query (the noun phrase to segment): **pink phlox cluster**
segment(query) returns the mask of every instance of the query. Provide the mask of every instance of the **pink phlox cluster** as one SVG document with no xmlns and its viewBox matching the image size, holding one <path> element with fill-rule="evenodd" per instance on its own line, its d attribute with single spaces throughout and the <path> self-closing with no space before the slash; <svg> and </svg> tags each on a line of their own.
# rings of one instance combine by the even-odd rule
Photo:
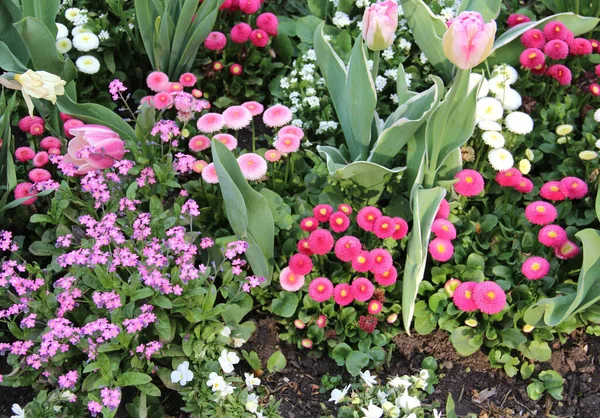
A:
<svg viewBox="0 0 600 418">
<path fill-rule="evenodd" d="M 245 281 L 242 286 L 242 290 L 246 292 L 250 292 L 251 289 L 257 287 L 262 283 L 266 281 L 265 277 L 261 276 L 249 276 L 247 277 L 246 277 Z"/>
<path fill-rule="evenodd" d="M 163 120 L 156 122 L 151 131 L 151 135 L 155 136 L 159 134 L 162 141 L 165 142 L 169 142 L 173 137 L 181 134 L 181 133 L 175 122 L 171 120 Z"/>
<path fill-rule="evenodd" d="M 60 188 L 60 184 L 57 182 L 53 180 L 45 180 L 45 181 L 34 183 L 34 188 L 39 192 L 47 190 L 57 190 Z"/>
<path fill-rule="evenodd" d="M 57 237 L 56 246 L 56 247 L 61 248 L 61 247 L 65 248 L 71 246 L 72 241 L 73 239 L 73 235 L 71 234 L 65 234 L 67 235 Z"/>
<path fill-rule="evenodd" d="M 63 389 L 73 389 L 79 377 L 79 375 L 77 371 L 76 370 L 72 370 L 63 375 L 59 376 L 58 381 L 59 387 Z"/>
<path fill-rule="evenodd" d="M 123 159 L 124 160 L 116 161 L 114 162 L 113 167 L 120 175 L 127 175 L 132 168 L 136 164 L 132 161 Z"/>
<path fill-rule="evenodd" d="M 246 266 L 246 261 L 242 259 L 238 258 L 236 258 L 232 260 L 232 272 L 234 275 L 238 275 L 242 273 L 242 268 L 245 264 Z"/>
<path fill-rule="evenodd" d="M 112 98 L 114 101 L 118 100 L 121 92 L 123 92 L 127 91 L 127 87 L 125 87 L 123 83 L 118 79 L 115 79 L 109 83 L 109 91 L 112 96 Z"/>
<path fill-rule="evenodd" d="M 73 163 L 64 161 L 64 157 L 60 155 L 50 155 L 50 161 L 54 164 L 56 164 L 58 169 L 61 171 L 64 176 L 71 177 L 75 177 L 78 167 Z"/>
<path fill-rule="evenodd" d="M 154 307 L 150 305 L 145 304 L 140 308 L 142 312 L 139 316 L 131 319 L 127 319 L 123 321 L 123 326 L 126 326 L 127 333 L 131 334 L 141 330 L 148 326 L 156 320 L 156 315 L 151 312 Z"/>
<path fill-rule="evenodd" d="M 143 187 L 147 184 L 151 185 L 156 183 L 155 174 L 152 168 L 150 167 L 145 167 L 140 173 L 140 175 L 136 180 L 138 187 Z"/>
<path fill-rule="evenodd" d="M 162 344 L 158 341 L 151 341 L 150 343 L 137 345 L 135 352 L 138 353 L 143 354 L 147 360 L 150 360 L 153 354 L 160 350 L 162 348 Z M 131 353 L 132 357 L 135 354 Z"/>
<path fill-rule="evenodd" d="M 126 210 L 129 211 L 135 211 L 136 209 L 136 205 L 141 204 L 140 200 L 137 199 L 131 200 L 127 198 L 121 198 L 119 202 L 119 210 L 123 212 Z"/>
<path fill-rule="evenodd" d="M 214 246 L 214 241 L 212 238 L 206 237 L 204 238 L 202 238 L 200 245 L 201 248 L 204 249 Z"/>
<path fill-rule="evenodd" d="M 18 251 L 19 248 L 17 243 L 12 239 L 12 233 L 9 231 L 0 231 L 0 251 L 9 251 L 14 252 Z"/>
<path fill-rule="evenodd" d="M 0 310 L 0 319 L 8 317 L 15 316 L 21 313 L 28 312 L 29 308 L 28 304 L 30 300 L 29 298 L 21 298 L 20 303 L 16 303 L 4 310 Z"/>
<path fill-rule="evenodd" d="M 201 215 L 200 214 L 200 212 L 198 204 L 192 199 L 188 199 L 184 204 L 182 207 L 181 212 L 182 215 L 188 213 L 193 217 Z"/>
<path fill-rule="evenodd" d="M 173 162 L 173 167 L 177 175 L 178 174 L 185 174 L 193 172 L 193 166 L 196 161 L 196 157 L 182 153 L 177 153 Z"/>
<path fill-rule="evenodd" d="M 72 289 L 61 293 L 57 295 L 57 300 L 60 305 L 56 312 L 57 317 L 61 318 L 68 312 L 72 311 L 79 304 L 76 302 L 76 298 L 81 298 L 82 294 L 81 290 L 77 288 L 72 288 Z"/>
<path fill-rule="evenodd" d="M 109 292 L 93 292 L 92 299 L 98 308 L 105 308 L 111 311 L 118 308 L 122 306 L 121 300 L 119 295 L 114 291 Z"/>
</svg>

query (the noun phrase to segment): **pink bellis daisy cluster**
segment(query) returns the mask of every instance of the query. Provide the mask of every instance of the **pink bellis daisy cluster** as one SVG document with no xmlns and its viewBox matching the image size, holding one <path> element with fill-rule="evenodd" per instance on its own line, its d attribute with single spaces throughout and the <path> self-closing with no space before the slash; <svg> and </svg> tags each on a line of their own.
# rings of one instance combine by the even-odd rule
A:
<svg viewBox="0 0 600 418">
<path fill-rule="evenodd" d="M 435 237 L 435 238 L 430 241 L 428 249 L 430 254 L 435 261 L 445 262 L 451 259 L 454 253 L 454 247 L 452 242 L 457 236 L 456 230 L 453 224 L 447 219 L 450 213 L 450 208 L 447 199 L 442 199 L 431 230 Z"/>
<path fill-rule="evenodd" d="M 147 96 L 141 99 L 141 105 L 145 104 L 151 106 L 160 111 L 165 111 L 173 109 L 177 111 L 177 119 L 183 122 L 187 122 L 191 120 L 199 113 L 211 107 L 209 101 L 200 98 L 204 95 L 201 90 L 196 89 L 197 79 L 193 73 L 185 73 L 180 76 L 178 81 L 171 81 L 165 73 L 158 71 L 154 71 L 147 76 L 146 83 L 149 89 L 156 94 Z M 190 91 L 184 91 L 187 87 Z"/>
<path fill-rule="evenodd" d="M 506 294 L 502 288 L 496 283 L 491 281 L 486 281 L 482 282 L 463 282 L 459 284 L 455 288 L 452 295 L 453 301 L 457 308 L 465 312 L 474 312 L 478 310 L 484 313 L 491 315 L 501 312 L 506 307 Z"/>
<path fill-rule="evenodd" d="M 533 191 L 534 186 L 531 180 L 522 175 L 522 173 L 517 168 L 512 168 L 507 170 L 501 171 L 498 172 L 495 177 L 495 181 L 502 187 L 511 188 L 521 193 L 525 194 L 529 193 Z"/>
</svg>

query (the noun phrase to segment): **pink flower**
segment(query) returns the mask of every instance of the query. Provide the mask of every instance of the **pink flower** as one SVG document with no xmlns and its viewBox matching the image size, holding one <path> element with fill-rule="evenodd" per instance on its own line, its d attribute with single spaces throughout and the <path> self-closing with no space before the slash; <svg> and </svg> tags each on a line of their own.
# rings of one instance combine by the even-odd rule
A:
<svg viewBox="0 0 600 418">
<path fill-rule="evenodd" d="M 373 315 L 377 315 L 378 314 L 382 311 L 383 307 L 382 303 L 380 301 L 376 300 L 371 300 L 368 304 L 367 309 L 369 314 Z"/>
<path fill-rule="evenodd" d="M 310 248 L 308 243 L 308 239 L 304 238 L 300 239 L 297 245 L 297 248 L 300 253 L 307 255 L 313 255 L 313 253 Z"/>
<path fill-rule="evenodd" d="M 560 190 L 564 196 L 570 199 L 580 199 L 586 196 L 588 192 L 588 187 L 586 183 L 582 180 L 576 177 L 564 177 L 560 182 Z"/>
<path fill-rule="evenodd" d="M 572 80 L 572 74 L 569 68 L 561 64 L 555 64 L 546 69 L 546 74 L 551 77 L 558 81 L 560 85 L 570 85 Z M 561 41 L 556 41 L 559 42 Z"/>
<path fill-rule="evenodd" d="M 544 277 L 549 273 L 550 267 L 550 263 L 545 259 L 541 257 L 528 257 L 523 264 L 521 270 L 523 274 L 527 279 L 532 280 L 536 280 L 540 279 Z"/>
<path fill-rule="evenodd" d="M 341 283 L 335 286 L 333 294 L 335 302 L 341 306 L 346 306 L 350 304 L 354 301 L 354 297 L 350 285 L 345 283 Z"/>
<path fill-rule="evenodd" d="M 221 114 L 215 113 L 207 113 L 199 118 L 197 122 L 197 127 L 199 131 L 206 133 L 211 133 L 216 132 L 221 130 L 225 124 L 224 118 Z"/>
<path fill-rule="evenodd" d="M 509 15 L 509 16 L 507 20 L 507 25 L 510 29 L 511 28 L 517 25 L 531 21 L 529 20 L 531 19 L 527 16 L 522 14 L 515 14 L 517 13 Z"/>
<path fill-rule="evenodd" d="M 256 181 L 261 179 L 265 175 L 267 171 L 267 164 L 265 160 L 260 156 L 254 153 L 247 153 L 238 157 L 237 161 L 241 169 L 243 175 L 246 180 Z"/>
<path fill-rule="evenodd" d="M 31 170 L 28 175 L 29 179 L 34 183 L 38 183 L 50 180 L 51 176 L 50 172 L 44 169 L 38 168 Z"/>
<path fill-rule="evenodd" d="M 473 292 L 477 283 L 475 282 L 463 282 L 458 285 L 454 291 L 452 297 L 454 302 L 458 309 L 465 312 L 472 312 L 477 310 L 478 308 L 473 298 Z"/>
<path fill-rule="evenodd" d="M 236 138 L 230 134 L 222 133 L 223 134 L 218 134 L 213 137 L 215 139 L 223 143 L 230 151 L 234 150 L 237 146 L 238 143 Z"/>
<path fill-rule="evenodd" d="M 395 231 L 393 235 L 392 234 L 392 239 L 399 240 L 405 237 L 408 232 L 408 226 L 407 222 L 403 219 L 399 217 L 395 217 L 393 218 L 395 225 Z"/>
<path fill-rule="evenodd" d="M 443 47 L 444 53 L 448 59 L 458 67 L 465 70 L 475 67 L 486 59 L 490 52 L 493 46 L 496 29 L 496 24 L 494 20 L 486 24 L 480 14 L 476 12 L 468 12 L 466 11 L 459 14 L 456 18 L 452 19 L 447 22 L 448 28 L 443 38 Z"/>
<path fill-rule="evenodd" d="M 370 270 L 373 274 L 383 274 L 388 271 L 393 265 L 393 260 L 391 254 L 386 250 L 381 248 L 377 248 L 370 251 L 372 263 Z"/>
<path fill-rule="evenodd" d="M 237 23 L 231 30 L 230 35 L 233 42 L 240 44 L 246 42 L 249 38 L 250 34 L 252 30 L 251 26 L 246 23 Z"/>
<path fill-rule="evenodd" d="M 546 24 L 543 30 L 544 35 L 547 41 L 552 41 L 550 40 L 558 39 L 563 41 L 567 41 L 569 37 L 569 31 L 564 24 L 558 21 L 554 21 Z"/>
<path fill-rule="evenodd" d="M 559 60 L 563 59 L 567 57 L 569 53 L 569 48 L 565 41 L 557 40 L 552 40 L 547 43 L 543 48 L 544 53 L 554 60 Z"/>
<path fill-rule="evenodd" d="M 395 223 L 393 219 L 387 216 L 381 216 L 377 218 L 373 224 L 373 229 L 372 231 L 378 238 L 383 239 L 392 237 L 396 231 L 395 227 Z"/>
<path fill-rule="evenodd" d="M 433 259 L 437 261 L 443 262 L 447 261 L 452 258 L 454 251 L 454 247 L 450 241 L 438 238 L 434 238 L 429 245 L 429 251 Z"/>
<path fill-rule="evenodd" d="M 312 261 L 310 257 L 304 254 L 299 253 L 293 255 L 290 259 L 289 263 L 289 267 L 295 274 L 304 276 L 308 275 L 312 271 L 313 267 Z"/>
<path fill-rule="evenodd" d="M 49 161 L 49 155 L 48 153 L 44 151 L 40 151 L 34 156 L 33 161 L 34 166 L 39 168 L 45 166 Z"/>
<path fill-rule="evenodd" d="M 289 134 L 282 135 L 278 135 L 278 138 L 275 143 L 275 148 L 282 153 L 286 154 L 298 151 L 300 144 L 300 140 L 297 136 Z"/>
<path fill-rule="evenodd" d="M 263 13 L 258 16 L 256 20 L 256 24 L 258 28 L 264 30 L 268 35 L 273 36 L 277 36 L 278 32 L 278 20 L 276 16 L 272 13 Z"/>
<path fill-rule="evenodd" d="M 149 89 L 157 93 L 159 92 L 166 91 L 169 87 L 169 81 L 168 77 L 164 72 L 156 71 L 149 74 L 146 80 Z"/>
<path fill-rule="evenodd" d="M 304 322 L 299 319 L 295 319 L 297 320 L 294 320 L 294 326 L 298 329 L 304 329 L 305 327 L 306 326 Z"/>
<path fill-rule="evenodd" d="M 219 51 L 223 50 L 226 45 L 226 38 L 223 33 L 216 31 L 212 31 L 207 37 L 204 42 L 204 46 L 209 50 L 214 51 Z"/>
<path fill-rule="evenodd" d="M 349 262 L 356 258 L 360 254 L 361 250 L 361 244 L 357 237 L 351 236 L 344 236 L 338 240 L 335 244 L 334 251 L 338 259 L 344 262 Z"/>
<path fill-rule="evenodd" d="M 484 180 L 481 174 L 477 171 L 468 169 L 464 169 L 454 176 L 459 180 L 453 186 L 457 194 L 469 197 L 475 196 L 482 192 L 484 188 Z"/>
<path fill-rule="evenodd" d="M 18 161 L 23 162 L 25 162 L 33 159 L 35 155 L 35 151 L 32 148 L 28 147 L 20 147 L 15 150 L 15 157 Z"/>
<path fill-rule="evenodd" d="M 120 138 L 118 134 L 105 126 L 97 125 L 84 125 L 80 127 L 70 129 L 70 131 L 75 137 L 68 143 L 68 153 L 63 158 L 63 163 L 67 164 L 72 163 L 78 167 L 76 174 L 85 174 L 92 170 L 111 168 L 114 162 L 123 158 L 125 152 L 124 143 Z"/>
<path fill-rule="evenodd" d="M 433 223 L 431 231 L 435 234 L 436 237 L 444 240 L 451 241 L 455 239 L 457 234 L 454 225 L 446 219 L 436 219 Z"/>
<path fill-rule="evenodd" d="M 561 226 L 550 224 L 552 225 L 547 225 L 540 229 L 538 236 L 538 240 L 544 245 L 548 247 L 553 247 L 553 248 L 561 246 L 566 242 L 568 238 L 565 230 Z"/>
<path fill-rule="evenodd" d="M 555 201 L 563 201 L 566 197 L 561 190 L 561 183 L 558 181 L 550 181 L 545 183 L 540 190 L 540 196 L 545 199 Z"/>
<path fill-rule="evenodd" d="M 522 177 L 514 188 L 518 191 L 525 194 L 529 193 L 533 190 L 534 186 L 532 182 L 528 178 Z"/>
<path fill-rule="evenodd" d="M 503 187 L 509 187 L 513 188 L 517 186 L 522 176 L 521 172 L 517 168 L 513 168 L 506 170 L 498 172 L 495 177 L 495 181 Z"/>
<path fill-rule="evenodd" d="M 328 300 L 332 297 L 333 293 L 333 285 L 329 279 L 322 277 L 318 277 L 313 280 L 309 285 L 308 292 L 310 297 L 317 302 L 324 302 Z"/>
<path fill-rule="evenodd" d="M 196 135 L 189 140 L 189 144 L 188 145 L 191 151 L 199 152 L 202 151 L 210 147 L 210 140 L 207 136 L 201 135 Z"/>
<path fill-rule="evenodd" d="M 247 14 L 253 14 L 257 12 L 260 8 L 261 6 L 261 1 L 259 0 L 239 0 L 239 6 L 238 6 L 241 11 Z"/>
<path fill-rule="evenodd" d="M 359 226 L 363 229 L 367 231 L 373 231 L 374 224 L 377 219 L 382 216 L 381 211 L 375 207 L 371 206 L 366 206 L 360 210 L 357 214 L 357 222 Z"/>
<path fill-rule="evenodd" d="M 269 39 L 269 36 L 264 30 L 260 29 L 256 29 L 251 32 L 250 37 L 250 41 L 257 47 L 261 48 L 265 47 L 268 43 Z"/>
<path fill-rule="evenodd" d="M 305 338 L 307 339 L 302 339 L 301 342 L 302 347 L 306 348 L 307 349 L 311 349 L 313 346 L 313 342 L 311 339 Z"/>
<path fill-rule="evenodd" d="M 44 125 L 37 123 L 35 123 L 31 125 L 29 133 L 34 136 L 38 136 L 43 135 L 44 131 Z"/>
<path fill-rule="evenodd" d="M 350 215 L 352 212 L 353 211 L 351 206 L 343 203 L 338 205 L 338 211 L 339 211 L 347 215 Z"/>
<path fill-rule="evenodd" d="M 372 282 L 365 278 L 357 278 L 352 282 L 351 287 L 352 294 L 355 299 L 361 302 L 365 302 L 369 300 L 372 296 L 374 292 L 374 286 Z"/>
<path fill-rule="evenodd" d="M 350 224 L 350 220 L 344 213 L 340 212 L 334 212 L 329 219 L 330 227 L 334 232 L 340 233 L 346 231 Z"/>
<path fill-rule="evenodd" d="M 365 9 L 362 22 L 362 35 L 369 49 L 376 51 L 380 51 L 389 47 L 393 42 L 398 24 L 398 7 L 396 2 L 389 0 L 382 2 L 373 4 Z"/>
<path fill-rule="evenodd" d="M 294 292 L 298 291 L 303 287 L 305 280 L 305 276 L 295 274 L 289 267 L 284 267 L 281 271 L 279 279 L 280 284 L 283 289 L 287 291 Z"/>
<path fill-rule="evenodd" d="M 373 264 L 372 256 L 370 252 L 363 250 L 361 250 L 357 256 L 352 260 L 352 267 L 355 271 L 360 272 L 366 272 L 370 270 Z"/>
<path fill-rule="evenodd" d="M 170 82 L 169 85 L 168 92 L 173 93 L 182 92 L 183 90 L 183 86 L 181 83 L 175 82 Z"/>
<path fill-rule="evenodd" d="M 445 289 L 448 296 L 453 297 L 454 293 L 457 288 L 461 283 L 461 281 L 455 278 L 451 278 L 445 283 L 444 288 Z"/>
<path fill-rule="evenodd" d="M 236 63 L 233 63 L 230 67 L 230 72 L 232 75 L 237 76 L 241 75 L 243 72 L 243 68 L 240 64 Z"/>
<path fill-rule="evenodd" d="M 324 315 L 320 315 L 316 321 L 316 325 L 320 328 L 324 328 L 327 324 L 327 317 Z"/>
<path fill-rule="evenodd" d="M 303 219 L 300 223 L 300 226 L 302 230 L 306 231 L 311 232 L 315 230 L 319 227 L 319 222 L 316 218 L 312 217 L 308 217 Z"/>
<path fill-rule="evenodd" d="M 591 43 L 587 39 L 583 38 L 575 38 L 569 45 L 571 54 L 577 56 L 588 55 L 592 53 L 593 49 Z"/>
<path fill-rule="evenodd" d="M 522 45 L 526 48 L 535 48 L 540 49 L 544 48 L 546 43 L 545 38 L 541 30 L 533 28 L 535 29 L 530 29 L 524 32 L 520 39 Z"/>
<path fill-rule="evenodd" d="M 255 101 L 250 101 L 242 104 L 242 106 L 249 110 L 252 116 L 256 116 L 262 113 L 264 109 L 263 105 Z"/>
<path fill-rule="evenodd" d="M 167 92 L 160 92 L 153 96 L 152 102 L 155 108 L 159 110 L 165 109 L 169 107 L 173 104 L 173 98 L 171 94 Z"/>
<path fill-rule="evenodd" d="M 502 311 L 506 305 L 506 295 L 504 291 L 497 283 L 489 281 L 483 281 L 485 282 L 478 283 L 473 290 L 473 298 L 478 308 L 483 312 L 490 315 L 498 313 Z"/>
<path fill-rule="evenodd" d="M 265 159 L 270 162 L 275 162 L 279 161 L 281 157 L 281 153 L 279 151 L 275 150 L 267 150 L 265 153 Z"/>
<path fill-rule="evenodd" d="M 187 87 L 192 87 L 196 84 L 197 80 L 196 76 L 193 74 L 189 72 L 182 74 L 179 79 L 179 82 L 182 86 Z"/>
<path fill-rule="evenodd" d="M 204 169 L 208 164 L 206 161 L 202 160 L 197 160 L 193 163 L 192 168 L 192 170 L 197 173 L 202 173 Z"/>
<path fill-rule="evenodd" d="M 245 127 L 249 125 L 252 120 L 252 115 L 249 110 L 242 106 L 231 106 L 224 111 L 222 115 L 224 118 L 226 126 L 231 129 L 238 130 Z"/>
<path fill-rule="evenodd" d="M 334 239 L 330 232 L 326 230 L 322 229 L 318 229 L 310 233 L 308 240 L 308 244 L 310 249 L 314 254 L 323 255 L 328 253 L 333 248 L 334 244 Z"/>
<path fill-rule="evenodd" d="M 390 286 L 396 283 L 398 273 L 397 272 L 396 268 L 392 266 L 386 271 L 380 274 L 375 274 L 375 281 L 382 286 L 387 287 L 385 286 Z"/>
<path fill-rule="evenodd" d="M 299 127 L 291 125 L 283 127 L 279 130 L 278 135 L 289 134 L 290 134 L 297 136 L 301 140 L 304 136 L 304 131 Z"/>
<path fill-rule="evenodd" d="M 202 177 L 206 183 L 212 184 L 216 184 L 219 182 L 218 179 L 217 173 L 215 168 L 214 163 L 209 163 L 202 171 Z"/>
<path fill-rule="evenodd" d="M 526 68 L 531 69 L 537 68 L 541 66 L 545 63 L 545 57 L 544 53 L 540 50 L 536 48 L 526 48 L 520 55 L 519 60 L 522 66 Z"/>
<path fill-rule="evenodd" d="M 450 213 L 450 208 L 449 203 L 446 199 L 442 199 L 440 205 L 436 214 L 435 219 L 447 219 Z"/>
<path fill-rule="evenodd" d="M 20 119 L 18 124 L 21 131 L 27 133 L 29 133 L 32 125 L 37 123 L 40 124 L 44 125 L 44 121 L 41 117 L 37 116 L 34 117 L 30 116 L 26 116 L 21 119 Z"/>
<path fill-rule="evenodd" d="M 35 192 L 33 183 L 26 182 L 18 184 L 15 188 L 14 193 L 15 199 L 20 199 L 29 196 L 33 196 L 37 193 Z M 37 198 L 38 197 L 33 197 L 33 198 L 26 200 L 21 204 L 28 206 L 33 205 Z"/>
<path fill-rule="evenodd" d="M 538 225 L 545 225 L 554 222 L 557 216 L 557 212 L 554 206 L 546 202 L 540 201 L 530 203 L 526 208 L 525 213 L 527 219 L 532 223 Z"/>
<path fill-rule="evenodd" d="M 284 126 L 289 123 L 292 119 L 293 114 L 291 110 L 287 107 L 281 104 L 277 104 L 268 108 L 263 115 L 263 121 L 268 127 L 275 128 Z"/>
<path fill-rule="evenodd" d="M 568 240 L 564 244 L 559 247 L 555 247 L 555 257 L 562 259 L 568 259 L 576 257 L 580 253 L 580 248 L 574 243 Z"/>
<path fill-rule="evenodd" d="M 48 150 L 52 148 L 60 148 L 62 144 L 61 145 L 61 141 L 57 138 L 52 136 L 48 136 L 41 140 L 40 145 L 43 149 Z"/>
</svg>

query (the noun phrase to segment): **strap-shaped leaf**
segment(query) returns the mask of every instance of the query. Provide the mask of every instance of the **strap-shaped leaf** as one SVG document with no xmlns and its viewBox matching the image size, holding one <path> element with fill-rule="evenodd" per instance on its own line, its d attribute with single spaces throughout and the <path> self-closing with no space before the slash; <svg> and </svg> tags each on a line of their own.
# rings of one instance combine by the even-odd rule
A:
<svg viewBox="0 0 600 418">
<path fill-rule="evenodd" d="M 4 42 L 0 41 L 0 67 L 6 71 L 17 73 L 23 73 L 27 71 L 27 67 L 16 57 L 8 46 Z"/>
<path fill-rule="evenodd" d="M 475 11 L 480 13 L 485 21 L 488 22 L 496 19 L 500 11 L 502 0 L 462 0 L 457 12 L 460 13 L 464 11 Z"/>
<path fill-rule="evenodd" d="M 19 61 L 26 62 L 28 58 L 28 52 L 18 32 L 14 26 L 14 24 L 22 19 L 22 13 L 19 7 L 12 0 L 0 0 L 0 40 L 7 44 L 11 51 Z"/>
<path fill-rule="evenodd" d="M 404 68 L 401 63 L 398 68 L 397 77 L 397 88 L 398 104 L 401 105 L 405 103 L 409 98 L 417 94 L 416 92 L 409 90 L 408 85 L 406 81 L 406 74 Z"/>
<path fill-rule="evenodd" d="M 28 16 L 37 18 L 46 25 L 55 38 L 57 33 L 56 21 L 56 17 L 60 7 L 60 0 L 21 0 L 21 2 L 23 13 L 23 18 Z"/>
<path fill-rule="evenodd" d="M 195 18 L 196 10 L 198 7 L 198 2 L 195 0 L 184 0 L 175 29 L 172 42 L 170 58 L 168 67 L 169 71 L 175 69 L 179 60 L 186 41 L 186 36 Z"/>
<path fill-rule="evenodd" d="M 134 4 L 135 10 L 135 14 L 137 23 L 147 55 L 154 69 L 157 69 L 154 53 L 154 26 L 156 19 L 159 15 L 156 9 L 153 5 L 153 3 L 147 0 L 135 0 Z"/>
</svg>

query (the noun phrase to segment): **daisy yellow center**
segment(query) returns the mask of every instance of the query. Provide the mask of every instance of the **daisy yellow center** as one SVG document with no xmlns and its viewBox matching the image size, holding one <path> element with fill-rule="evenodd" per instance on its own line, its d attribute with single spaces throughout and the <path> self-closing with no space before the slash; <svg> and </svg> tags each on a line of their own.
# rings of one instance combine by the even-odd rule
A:
<svg viewBox="0 0 600 418">
<path fill-rule="evenodd" d="M 387 271 L 382 274 L 383 276 L 384 277 L 388 277 L 390 273 L 388 272 L 390 271 Z"/>
<path fill-rule="evenodd" d="M 555 192 L 559 190 L 559 188 L 555 186 L 553 186 L 549 189 L 554 192 Z"/>
<path fill-rule="evenodd" d="M 306 226 L 310 227 L 313 226 L 313 221 L 307 221 L 306 224 Z"/>
<path fill-rule="evenodd" d="M 559 70 L 558 72 L 558 76 L 561 77 L 562 77 L 562 70 Z"/>
<path fill-rule="evenodd" d="M 472 177 L 469 176 L 465 178 L 465 181 L 468 183 L 472 183 L 474 181 Z"/>
<path fill-rule="evenodd" d="M 536 271 L 540 270 L 541 266 L 539 263 L 535 262 L 531 264 L 531 270 Z"/>
<path fill-rule="evenodd" d="M 379 256 L 375 258 L 377 259 L 376 260 L 377 262 L 381 262 L 383 258 L 384 257 Z"/>
<path fill-rule="evenodd" d="M 539 213 L 545 213 L 545 209 L 546 211 L 545 207 L 541 206 L 537 206 L 539 207 L 536 207 L 536 211 Z"/>
<path fill-rule="evenodd" d="M 555 29 L 555 30 L 557 33 L 560 32 L 561 29 L 558 25 Z"/>
<path fill-rule="evenodd" d="M 386 229 L 390 226 L 386 223 L 383 223 L 381 226 L 381 228 L 385 230 Z"/>
<path fill-rule="evenodd" d="M 326 209 L 322 208 L 323 209 L 319 209 L 321 210 L 319 211 L 321 215 L 326 215 L 327 211 Z"/>
<path fill-rule="evenodd" d="M 442 228 L 444 231 L 448 231 L 449 229 L 447 225 L 443 225 Z"/>
<path fill-rule="evenodd" d="M 366 259 L 364 257 L 360 256 L 359 256 L 357 260 L 358 260 L 359 264 L 360 262 L 361 264 L 366 262 Z"/>
<path fill-rule="evenodd" d="M 336 224 L 341 225 L 343 223 L 343 219 L 341 218 L 337 218 L 336 220 Z"/>
<path fill-rule="evenodd" d="M 366 286 L 365 285 L 361 285 L 360 288 L 360 289 L 363 293 L 366 289 Z"/>
<path fill-rule="evenodd" d="M 544 66 L 541 64 L 536 66 L 535 65 L 534 69 L 539 70 Z"/>
<path fill-rule="evenodd" d="M 325 286 L 323 285 L 319 285 L 317 288 L 318 291 L 321 292 L 325 290 Z"/>
<path fill-rule="evenodd" d="M 249 165 L 253 165 L 255 163 L 252 161 L 247 161 L 248 166 Z"/>
<path fill-rule="evenodd" d="M 554 231 L 552 231 L 548 233 L 548 237 L 552 238 L 556 238 L 557 237 L 557 233 Z"/>
<path fill-rule="evenodd" d="M 572 186 L 572 188 L 577 188 L 578 186 L 578 184 L 577 183 L 573 183 Z"/>
<path fill-rule="evenodd" d="M 470 291 L 466 291 L 465 294 L 465 298 L 467 299 L 471 299 L 472 295 L 472 292 Z"/>
<path fill-rule="evenodd" d="M 529 58 L 532 59 L 536 57 L 537 55 L 537 53 L 531 53 L 530 55 L 529 53 Z"/>
<path fill-rule="evenodd" d="M 512 172 L 508 172 L 507 174 L 506 172 L 506 177 L 512 177 L 513 175 L 513 173 Z"/>
<path fill-rule="evenodd" d="M 348 213 L 348 208 L 344 206 L 341 208 L 342 212 L 347 213 Z"/>
<path fill-rule="evenodd" d="M 593 88 L 593 92 L 595 93 L 599 93 L 597 92 L 600 91 L 598 87 L 594 86 Z"/>
<path fill-rule="evenodd" d="M 436 246 L 437 250 L 437 251 L 441 253 L 445 252 L 445 246 L 442 244 L 440 244 Z"/>
<path fill-rule="evenodd" d="M 490 291 L 490 292 L 487 293 L 487 297 L 492 300 L 495 299 L 496 296 L 495 293 Z"/>
<path fill-rule="evenodd" d="M 348 293 L 346 290 L 341 290 L 340 294 L 342 297 L 346 297 Z"/>
<path fill-rule="evenodd" d="M 370 222 L 371 221 L 375 218 L 371 215 L 368 215 L 367 218 Z"/>
<path fill-rule="evenodd" d="M 305 247 L 303 248 L 309 248 L 308 242 L 304 242 L 303 246 Z"/>
<path fill-rule="evenodd" d="M 346 248 L 350 248 L 351 246 L 351 244 L 350 243 L 346 243 L 345 246 Z"/>
<path fill-rule="evenodd" d="M 284 142 L 286 145 L 290 145 L 291 143 L 292 142 L 288 139 L 286 140 L 284 140 Z"/>
<path fill-rule="evenodd" d="M 289 281 L 292 282 L 296 281 L 295 280 L 295 276 L 294 275 L 290 275 L 289 277 Z"/>
<path fill-rule="evenodd" d="M 400 229 L 400 225 L 398 224 L 395 225 L 395 230 L 399 230 Z"/>
<path fill-rule="evenodd" d="M 259 39 L 261 39 L 262 38 L 262 34 L 259 33 L 255 36 Z"/>
</svg>

